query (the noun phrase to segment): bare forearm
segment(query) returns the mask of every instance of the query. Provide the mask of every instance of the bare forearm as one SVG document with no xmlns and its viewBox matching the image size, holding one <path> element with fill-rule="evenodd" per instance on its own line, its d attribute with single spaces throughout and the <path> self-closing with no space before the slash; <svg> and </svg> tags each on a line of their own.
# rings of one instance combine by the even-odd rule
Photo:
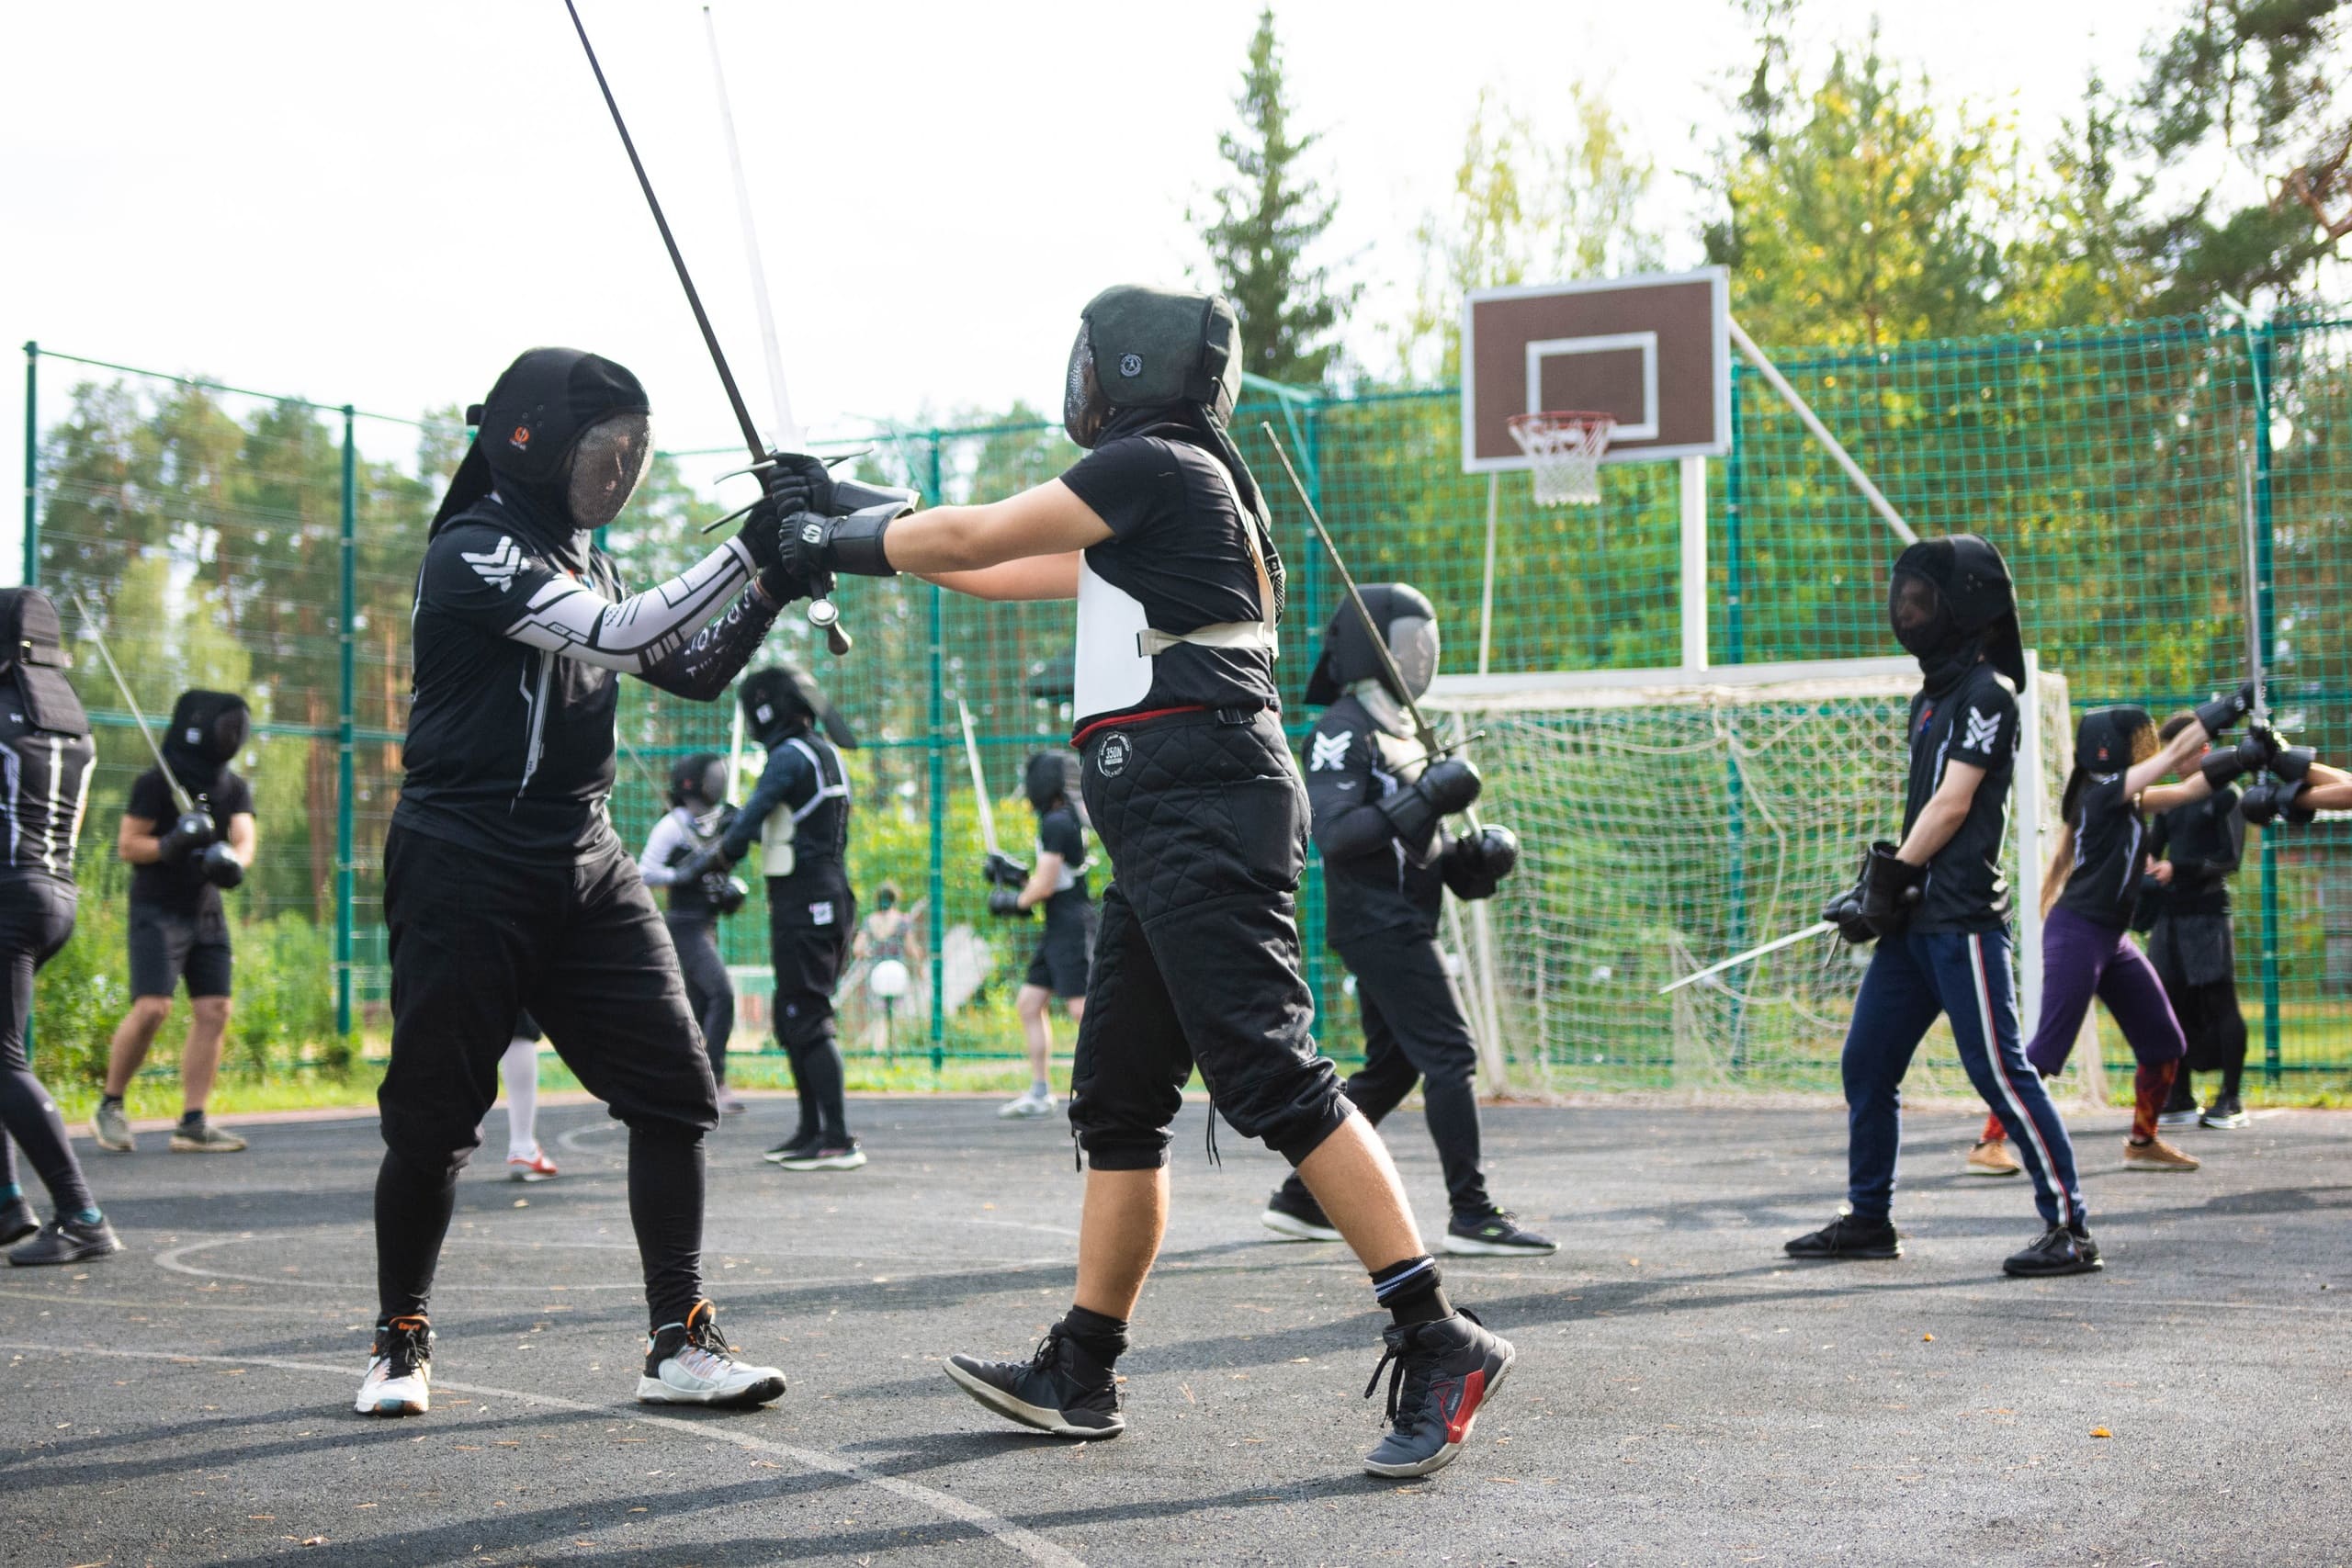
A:
<svg viewBox="0 0 2352 1568">
<path fill-rule="evenodd" d="M 1952 802 L 1939 793 L 1925 806 L 1897 850 L 1897 858 L 1908 865 L 1923 866 L 1951 840 L 1967 817 L 1968 801 Z"/>
</svg>

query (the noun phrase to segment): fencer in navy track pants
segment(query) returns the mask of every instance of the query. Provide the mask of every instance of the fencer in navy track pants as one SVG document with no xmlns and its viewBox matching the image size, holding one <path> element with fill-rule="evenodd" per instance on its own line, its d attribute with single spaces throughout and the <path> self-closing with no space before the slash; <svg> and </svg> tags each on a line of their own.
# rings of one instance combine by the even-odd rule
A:
<svg viewBox="0 0 2352 1568">
<path fill-rule="evenodd" d="M 2068 1135 L 2042 1081 L 2023 1053 L 2013 983 L 2012 940 L 2006 927 L 1985 931 L 1907 932 L 1880 940 L 1858 995 L 1842 1053 L 1841 1067 L 1849 1119 L 1849 1202 L 1856 1218 L 1878 1222 L 1890 1218 L 1900 1139 L 1900 1083 L 1920 1042 L 1939 1013 L 1949 1018 L 1962 1063 L 1973 1085 L 2001 1120 L 2019 1160 L 2034 1183 L 2037 1208 L 2047 1224 L 2074 1225 L 2087 1219 Z"/>
</svg>

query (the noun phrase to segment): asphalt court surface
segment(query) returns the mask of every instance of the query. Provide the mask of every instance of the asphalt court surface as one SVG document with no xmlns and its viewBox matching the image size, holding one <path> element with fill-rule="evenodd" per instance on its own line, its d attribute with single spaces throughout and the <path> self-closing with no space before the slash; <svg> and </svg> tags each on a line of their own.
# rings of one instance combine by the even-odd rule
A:
<svg viewBox="0 0 2352 1568">
<path fill-rule="evenodd" d="M 0 1270 L 0 1563 L 824 1563 L 2345 1562 L 2352 1552 L 2352 1114 L 2274 1112 L 2244 1132 L 2177 1134 L 2208 1166 L 2191 1176 L 2124 1173 L 2120 1112 L 2075 1121 L 2106 1273 L 2037 1284 L 2003 1280 L 1998 1260 L 2037 1231 L 2026 1187 L 1958 1174 L 1974 1119 L 1954 1108 L 1911 1117 L 1898 1213 L 1909 1252 L 1896 1263 L 1793 1266 L 1778 1244 L 1828 1219 L 1843 1186 L 1839 1109 L 1489 1108 L 1489 1163 L 1497 1196 L 1565 1244 L 1552 1259 L 1448 1259 L 1453 1292 L 1520 1346 L 1520 1364 L 1462 1461 L 1418 1484 L 1374 1482 L 1355 1463 L 1376 1438 L 1380 1401 L 1361 1399 L 1380 1328 L 1363 1276 L 1340 1247 L 1271 1242 L 1256 1220 L 1280 1161 L 1227 1132 L 1210 1166 L 1198 1104 L 1179 1126 L 1171 1230 L 1125 1359 L 1128 1434 L 1086 1446 L 1002 1428 L 944 1378 L 946 1353 L 1022 1354 L 1069 1300 L 1080 1193 L 1063 1123 L 1001 1123 L 989 1100 L 901 1099 L 853 1104 L 874 1164 L 857 1173 L 784 1174 L 756 1157 L 786 1131 L 787 1102 L 765 1098 L 713 1136 L 707 1265 L 725 1330 L 792 1382 L 764 1413 L 657 1412 L 631 1402 L 644 1321 L 623 1188 L 623 1131 L 591 1105 L 548 1109 L 540 1129 L 564 1176 L 529 1188 L 503 1179 L 502 1112 L 461 1194 L 435 1299 L 435 1408 L 424 1419 L 385 1423 L 351 1413 L 372 1314 L 373 1121 L 260 1126 L 247 1156 L 106 1155 L 79 1144 L 129 1253 L 72 1270 Z M 1389 1131 L 1425 1225 L 1443 1224 L 1442 1188 L 1426 1134 L 1409 1111 Z"/>
</svg>

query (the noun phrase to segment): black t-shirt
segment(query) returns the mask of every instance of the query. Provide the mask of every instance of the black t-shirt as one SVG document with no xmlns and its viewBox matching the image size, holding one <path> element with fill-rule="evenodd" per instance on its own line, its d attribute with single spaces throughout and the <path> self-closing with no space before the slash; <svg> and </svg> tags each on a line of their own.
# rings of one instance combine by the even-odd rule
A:
<svg viewBox="0 0 2352 1568">
<path fill-rule="evenodd" d="M 393 822 L 402 827 L 507 858 L 579 852 L 611 835 L 604 812 L 616 773 L 615 722 L 620 683 L 616 671 L 537 649 L 505 635 L 557 578 L 570 578 L 610 600 L 621 596 L 614 566 L 584 533 L 562 549 L 550 549 L 520 529 L 460 519 L 432 538 L 420 570 L 413 621 L 413 698 L 402 759 L 405 773 Z"/>
<path fill-rule="evenodd" d="M 1039 818 L 1036 852 L 1041 855 L 1051 853 L 1061 857 L 1062 870 L 1057 887 L 1044 900 L 1043 910 L 1048 922 L 1074 917 L 1082 919 L 1090 895 L 1087 875 L 1090 862 L 1083 829 L 1074 810 L 1066 805 L 1051 808 Z"/>
<path fill-rule="evenodd" d="M 1959 761 L 1985 770 L 1960 829 L 1931 860 L 1910 930 L 1924 932 L 1980 931 L 1999 928 L 2009 915 L 2012 896 L 2000 864 L 2019 736 L 2019 715 L 2014 689 L 1989 662 L 1979 662 L 1962 676 L 1950 692 L 1933 698 L 1923 689 L 1912 701 L 1909 718 L 1910 752 L 1904 825 L 1905 834 L 1942 784 L 1950 763 Z"/>
<path fill-rule="evenodd" d="M 199 853 L 191 853 L 175 864 L 153 862 L 134 867 L 130 887 L 130 899 L 179 915 L 198 916 L 221 912 L 220 889 L 202 878 Z M 151 767 L 139 775 L 130 790 L 124 814 L 152 821 L 159 837 L 177 820 L 180 811 L 160 770 Z M 209 815 L 220 838 L 225 841 L 232 817 L 254 812 L 253 796 L 246 780 L 224 767 L 212 785 L 198 795 L 199 804 Z"/>
<path fill-rule="evenodd" d="M 2147 828 L 2135 798 L 2124 795 L 2125 773 L 2092 775 L 2077 793 L 2074 823 L 2075 837 L 2073 867 L 2056 905 L 2101 926 L 2119 931 L 2128 929 L 2137 898 L 2138 884 L 2147 846 Z"/>
<path fill-rule="evenodd" d="M 10 700 L 6 688 L 0 688 L 0 873 L 40 873 L 72 881 L 75 846 L 95 760 L 95 746 L 88 735 L 69 735 L 34 728 L 22 702 Z"/>
<path fill-rule="evenodd" d="M 1107 441 L 1064 473 L 1061 479 L 1112 529 L 1113 538 L 1086 548 L 1081 577 L 1075 720 L 1079 728 L 1105 716 L 1190 706 L 1277 709 L 1272 649 L 1176 644 L 1150 658 L 1137 651 L 1136 634 L 1145 628 L 1183 634 L 1221 623 L 1258 623 L 1262 616 L 1258 560 L 1250 547 L 1254 530 L 1220 457 L 1191 442 L 1160 435 L 1138 435 Z"/>
<path fill-rule="evenodd" d="M 1434 934 L 1444 886 L 1438 862 L 1439 830 L 1433 826 L 1423 840 L 1408 848 L 1388 834 L 1383 818 L 1375 848 L 1354 854 L 1333 854 L 1327 847 L 1340 818 L 1365 810 L 1419 776 L 1427 757 L 1419 741 L 1383 731 L 1354 695 L 1344 695 L 1321 715 L 1309 737 L 1305 778 L 1317 844 L 1326 864 L 1326 940 L 1336 944 L 1390 931 L 1426 937 Z"/>
</svg>

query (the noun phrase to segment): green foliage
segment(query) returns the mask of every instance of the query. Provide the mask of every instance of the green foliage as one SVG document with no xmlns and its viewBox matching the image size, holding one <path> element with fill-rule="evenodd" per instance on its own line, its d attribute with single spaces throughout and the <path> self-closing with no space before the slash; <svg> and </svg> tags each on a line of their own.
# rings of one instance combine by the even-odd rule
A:
<svg viewBox="0 0 2352 1568">
<path fill-rule="evenodd" d="M 1214 217 L 1194 216 L 1223 290 L 1235 306 L 1242 330 L 1245 370 L 1287 384 L 1321 384 L 1338 350 L 1329 336 L 1353 305 L 1358 288 L 1333 288 L 1328 268 L 1310 265 L 1305 257 L 1329 228 L 1338 207 L 1299 166 L 1318 136 L 1295 133 L 1271 5 L 1261 11 L 1235 104 L 1243 122 L 1239 132 L 1221 133 L 1217 147 L 1236 177 L 1216 192 Z"/>
</svg>

